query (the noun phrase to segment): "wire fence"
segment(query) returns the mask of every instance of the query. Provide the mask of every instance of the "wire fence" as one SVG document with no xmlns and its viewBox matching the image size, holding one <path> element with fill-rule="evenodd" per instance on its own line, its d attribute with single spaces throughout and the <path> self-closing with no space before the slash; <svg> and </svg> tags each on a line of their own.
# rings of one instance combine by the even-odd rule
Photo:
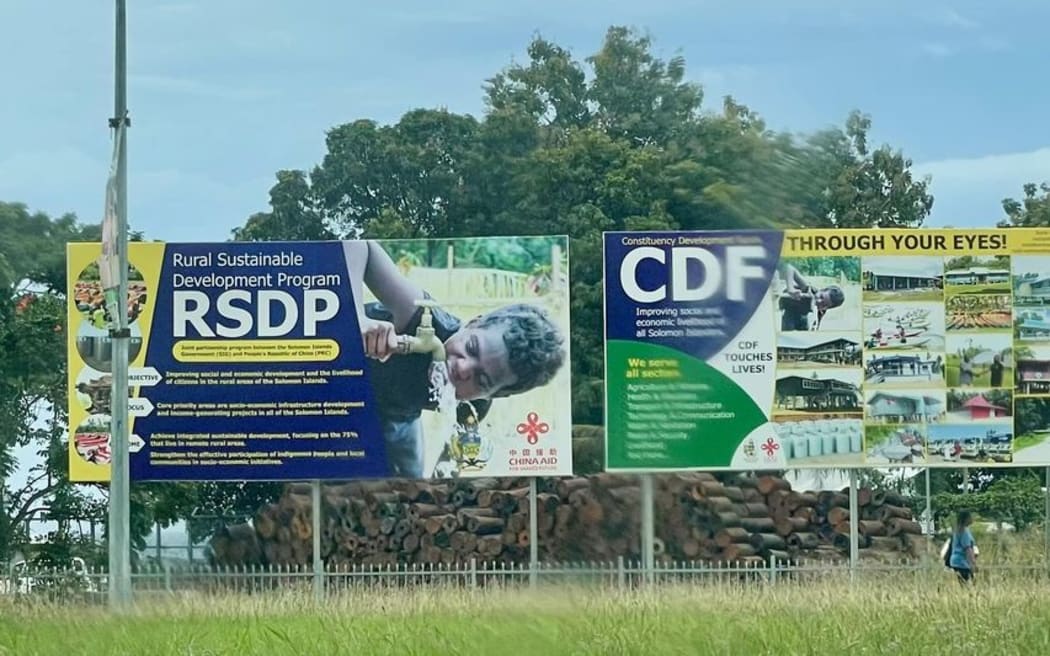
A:
<svg viewBox="0 0 1050 656">
<path fill-rule="evenodd" d="M 899 581 L 933 579 L 951 574 L 937 561 L 861 562 L 851 566 L 848 561 L 803 561 L 756 563 L 671 562 L 647 568 L 640 562 L 621 559 L 610 562 L 572 563 L 541 563 L 534 566 L 472 560 L 453 564 L 361 565 L 315 569 L 311 566 L 215 568 L 203 566 L 147 566 L 134 569 L 131 576 L 133 592 L 138 599 L 187 593 L 257 595 L 293 591 L 311 592 L 319 600 L 348 591 L 375 588 L 459 588 L 551 586 L 566 585 L 625 589 L 648 585 L 752 586 L 756 585 L 807 584 L 825 580 L 856 583 L 877 579 Z M 108 576 L 105 570 L 88 568 L 49 569 L 24 566 L 10 569 L 0 580 L 0 594 L 28 601 L 43 599 L 59 603 L 103 603 L 107 600 Z M 1050 581 L 1050 563 L 1026 565 L 1005 565 L 982 567 L 979 573 L 983 580 L 1042 582 Z"/>
</svg>

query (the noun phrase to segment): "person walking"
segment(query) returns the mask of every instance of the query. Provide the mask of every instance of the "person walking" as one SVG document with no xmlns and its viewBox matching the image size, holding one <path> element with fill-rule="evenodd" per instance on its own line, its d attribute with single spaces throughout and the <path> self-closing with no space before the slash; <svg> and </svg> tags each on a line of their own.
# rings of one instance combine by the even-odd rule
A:
<svg viewBox="0 0 1050 656">
<path fill-rule="evenodd" d="M 963 510 L 958 513 L 955 529 L 951 537 L 949 566 L 958 575 L 960 582 L 964 584 L 972 582 L 974 576 L 977 570 L 976 557 L 976 545 L 970 528 L 973 520 L 972 515 L 968 510 Z"/>
</svg>

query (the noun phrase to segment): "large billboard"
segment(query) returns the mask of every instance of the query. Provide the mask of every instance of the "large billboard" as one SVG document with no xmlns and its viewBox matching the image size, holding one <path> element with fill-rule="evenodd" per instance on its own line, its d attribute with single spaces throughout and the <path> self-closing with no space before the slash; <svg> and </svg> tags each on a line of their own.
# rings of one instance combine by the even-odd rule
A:
<svg viewBox="0 0 1050 656">
<path fill-rule="evenodd" d="M 604 240 L 606 344 L 606 466 L 611 471 L 926 466 L 1050 466 L 1050 230 L 901 230 L 897 229 L 606 233 Z"/>
<path fill-rule="evenodd" d="M 282 480 L 566 475 L 572 472 L 567 238 L 542 236 L 436 240 L 228 243 L 131 243 L 129 249 L 130 376 L 131 480 Z M 97 262 L 99 243 L 68 246 L 70 475 L 73 481 L 105 481 L 109 479 L 112 346 Z"/>
</svg>

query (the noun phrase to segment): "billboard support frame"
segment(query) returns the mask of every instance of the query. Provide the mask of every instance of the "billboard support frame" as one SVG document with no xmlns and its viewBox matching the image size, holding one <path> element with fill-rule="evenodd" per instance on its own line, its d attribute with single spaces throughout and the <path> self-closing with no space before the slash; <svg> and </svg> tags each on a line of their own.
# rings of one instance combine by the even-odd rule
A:
<svg viewBox="0 0 1050 656">
<path fill-rule="evenodd" d="M 529 483 L 528 502 L 529 512 L 529 583 L 531 587 L 535 587 L 538 575 L 537 570 L 539 565 L 538 552 L 537 483 L 536 477 L 529 477 Z"/>
<path fill-rule="evenodd" d="M 849 558 L 850 578 L 852 584 L 855 580 L 859 557 L 859 533 L 858 492 L 857 469 L 850 469 L 849 486 L 849 509 L 850 523 L 849 546 Z"/>
<path fill-rule="evenodd" d="M 315 600 L 319 603 L 323 602 L 325 591 L 325 573 L 323 561 L 321 557 L 321 532 L 322 528 L 321 493 L 321 480 L 314 480 L 311 485 L 312 507 L 311 519 L 312 523 L 312 539 L 314 587 Z"/>
<path fill-rule="evenodd" d="M 113 374 L 111 385 L 111 436 L 112 460 L 107 534 L 109 573 L 108 599 L 112 611 L 125 610 L 132 602 L 130 555 L 130 521 L 129 502 L 130 492 L 128 406 L 129 345 L 130 337 L 128 310 L 127 150 L 126 131 L 128 126 L 126 88 L 126 0 L 115 0 L 115 63 L 114 116 L 108 121 L 117 141 L 114 179 L 110 181 L 115 187 L 115 249 L 119 270 L 116 311 L 111 324 L 110 336 L 112 340 Z"/>
<path fill-rule="evenodd" d="M 641 532 L 641 547 L 643 566 L 646 581 L 652 583 L 655 565 L 654 524 L 654 504 L 653 475 L 649 473 L 640 474 Z"/>
</svg>

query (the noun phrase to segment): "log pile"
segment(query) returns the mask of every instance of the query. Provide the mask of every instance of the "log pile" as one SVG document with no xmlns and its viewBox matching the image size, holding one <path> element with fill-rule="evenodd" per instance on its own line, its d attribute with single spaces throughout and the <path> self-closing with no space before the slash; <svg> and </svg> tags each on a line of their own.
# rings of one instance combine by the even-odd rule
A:
<svg viewBox="0 0 1050 656">
<path fill-rule="evenodd" d="M 436 565 L 470 562 L 527 563 L 529 554 L 529 480 L 484 478 L 453 481 L 371 481 L 322 486 L 321 557 L 328 566 L 419 564 Z M 851 521 L 847 492 L 794 492 L 786 480 L 775 476 L 694 474 L 656 476 L 654 484 L 655 555 L 661 561 L 708 561 L 757 565 L 773 558 L 783 562 L 811 559 L 843 559 L 848 553 Z M 640 489 L 637 477 L 601 473 L 588 477 L 537 480 L 537 531 L 540 559 L 549 562 L 636 560 L 640 557 Z M 259 509 L 252 522 L 220 529 L 210 541 L 212 564 L 225 566 L 266 565 L 285 567 L 312 564 L 312 501 L 310 485 L 288 485 L 280 499 Z M 858 492 L 860 548 L 863 558 L 894 560 L 917 556 L 924 550 L 920 527 L 899 495 L 862 489 Z"/>
</svg>

